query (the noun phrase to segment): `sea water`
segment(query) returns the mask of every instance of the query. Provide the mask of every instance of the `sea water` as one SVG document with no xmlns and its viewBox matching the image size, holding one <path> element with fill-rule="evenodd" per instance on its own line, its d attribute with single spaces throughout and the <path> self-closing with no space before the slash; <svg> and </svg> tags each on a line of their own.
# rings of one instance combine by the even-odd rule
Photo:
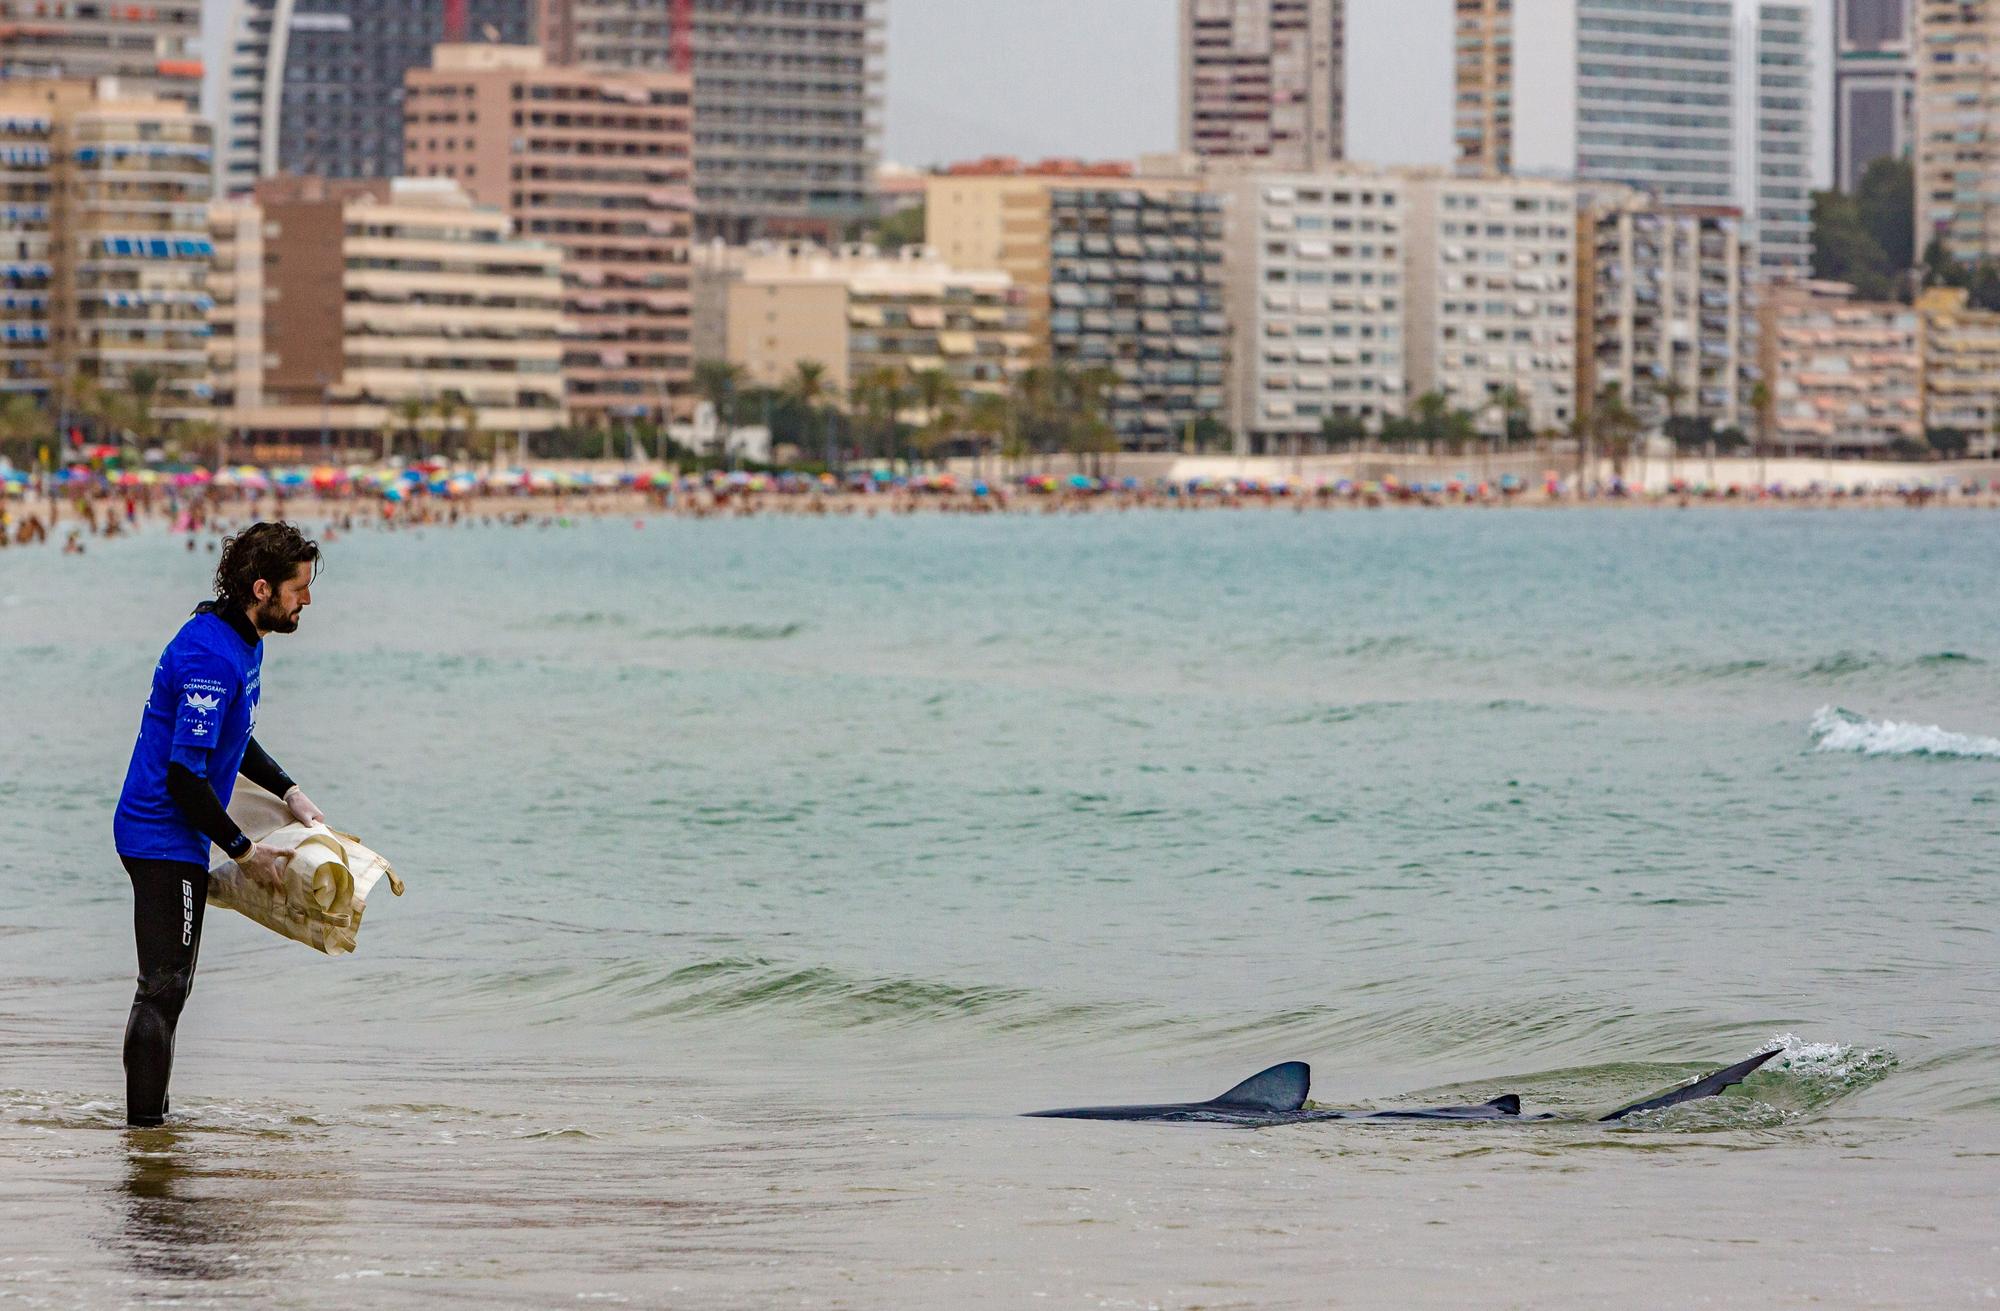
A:
<svg viewBox="0 0 2000 1311">
<path fill-rule="evenodd" d="M 118 1048 L 133 975 L 129 888 L 110 845 L 110 815 L 158 649 L 206 589 L 215 558 L 157 534 L 0 560 L 0 1296 L 25 1306 L 130 1304 L 1272 1307 L 1333 1305 L 1934 1304 L 2000 1297 L 2000 517 L 1969 512 L 1145 513 L 989 518 L 626 520 L 357 533 L 334 542 L 299 633 L 270 639 L 257 735 L 329 815 L 392 858 L 410 892 L 373 901 L 356 956 L 331 961 L 218 911 L 179 1036 L 170 1131 L 126 1132 Z M 1204 1099 L 1271 1062 L 1309 1060 L 1318 1104 L 1377 1107 L 1520 1093 L 1528 1112 L 1598 1113 L 1775 1043 L 1786 1053 L 1730 1095 L 1623 1125 L 1298 1126 L 1264 1131 L 1018 1119 L 1048 1105 Z"/>
</svg>

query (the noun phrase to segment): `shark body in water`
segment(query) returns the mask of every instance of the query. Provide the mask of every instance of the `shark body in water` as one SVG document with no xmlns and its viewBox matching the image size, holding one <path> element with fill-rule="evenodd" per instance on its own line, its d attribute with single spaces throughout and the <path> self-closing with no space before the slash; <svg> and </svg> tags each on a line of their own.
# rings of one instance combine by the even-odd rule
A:
<svg viewBox="0 0 2000 1311">
<path fill-rule="evenodd" d="M 1522 1117 L 1519 1095 L 1509 1094 L 1475 1105 L 1369 1111 L 1306 1108 L 1311 1068 L 1303 1061 L 1290 1061 L 1268 1068 L 1209 1101 L 1193 1103 L 1066 1108 L 1028 1113 L 1035 1117 L 1127 1121 L 1210 1123 L 1257 1127 L 1320 1121 L 1472 1121 L 1537 1122 L 1568 1118 L 1547 1114 Z M 1709 1098 L 1740 1082 L 1784 1049 L 1776 1047 L 1675 1089 L 1592 1118 L 1597 1122 L 1615 1122 L 1638 1113 Z"/>
</svg>

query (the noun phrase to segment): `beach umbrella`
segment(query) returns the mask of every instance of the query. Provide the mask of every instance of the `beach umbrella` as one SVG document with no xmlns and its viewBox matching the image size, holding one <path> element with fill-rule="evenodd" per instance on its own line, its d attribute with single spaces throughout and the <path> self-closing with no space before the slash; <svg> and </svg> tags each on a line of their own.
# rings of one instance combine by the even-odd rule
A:
<svg viewBox="0 0 2000 1311">
<path fill-rule="evenodd" d="M 279 472 L 275 477 L 276 484 L 287 487 L 297 487 L 305 485 L 308 480 L 308 475 L 300 470 L 292 469 Z"/>
</svg>

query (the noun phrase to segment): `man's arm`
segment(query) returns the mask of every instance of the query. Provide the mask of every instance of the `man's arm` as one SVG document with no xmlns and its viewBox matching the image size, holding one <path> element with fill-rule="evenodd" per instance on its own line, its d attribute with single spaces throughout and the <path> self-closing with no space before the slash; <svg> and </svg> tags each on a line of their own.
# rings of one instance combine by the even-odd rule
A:
<svg viewBox="0 0 2000 1311">
<path fill-rule="evenodd" d="M 324 823 L 324 815 L 301 789 L 252 737 L 248 742 L 239 772 L 254 783 L 280 797 L 295 818 L 302 823 Z"/>
<path fill-rule="evenodd" d="M 269 755 L 253 736 L 248 740 L 239 771 L 241 775 L 278 797 L 283 798 L 297 784 Z"/>
<path fill-rule="evenodd" d="M 167 767 L 166 790 L 183 815 L 194 827 L 233 859 L 239 859 L 250 851 L 254 845 L 229 816 L 206 779 L 178 760 L 173 760 Z"/>
</svg>

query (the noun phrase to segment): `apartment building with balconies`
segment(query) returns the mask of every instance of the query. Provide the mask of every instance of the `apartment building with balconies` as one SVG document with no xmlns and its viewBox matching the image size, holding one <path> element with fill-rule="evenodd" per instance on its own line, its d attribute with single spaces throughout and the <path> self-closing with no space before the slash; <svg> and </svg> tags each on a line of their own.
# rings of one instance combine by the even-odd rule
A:
<svg viewBox="0 0 2000 1311">
<path fill-rule="evenodd" d="M 961 394 L 1004 394 L 1029 364 L 1030 339 L 1022 297 L 1005 271 L 958 268 L 927 247 L 913 246 L 888 254 L 866 244 L 827 248 L 807 243 L 758 242 L 744 248 L 715 243 L 696 249 L 697 293 L 703 305 L 704 355 L 741 365 L 751 386 L 783 387 L 806 360 L 826 366 L 825 381 L 838 397 L 885 368 L 903 377 L 933 369 L 944 371 Z"/>
<path fill-rule="evenodd" d="M 691 86 L 687 76 L 665 71 L 551 67 L 537 47 L 492 45 L 438 46 L 432 67 L 410 70 L 406 103 L 404 160 L 411 175 L 452 179 L 480 202 L 511 214 L 522 237 L 552 244 L 564 252 L 567 408 L 581 421 L 594 422 L 687 411 L 692 370 L 690 268 L 695 206 Z"/>
<path fill-rule="evenodd" d="M 1454 150 L 1459 171 L 1472 175 L 1509 174 L 1513 169 L 1513 0 L 1454 0 Z"/>
<path fill-rule="evenodd" d="M 74 402 L 84 388 L 129 392 L 137 380 L 152 393 L 154 411 L 165 417 L 185 416 L 206 403 L 207 270 L 212 251 L 206 225 L 212 153 L 209 127 L 178 99 L 129 94 L 110 78 L 97 81 L 0 82 L 0 280 L 0 390 L 26 393 L 58 409 Z"/>
<path fill-rule="evenodd" d="M 1061 187 L 1050 193 L 1050 363 L 1075 371 L 1107 370 L 1113 382 L 1106 392 L 1106 416 L 1121 447 L 1128 450 L 1179 450 L 1203 421 L 1225 422 L 1229 332 L 1224 300 L 1224 218 L 1221 198 L 1206 191 L 1198 180 L 1147 179 L 1127 184 Z"/>
<path fill-rule="evenodd" d="M 996 269 L 1006 272 L 1022 297 L 1035 360 L 1046 361 L 1049 352 L 1048 329 L 1050 302 L 1050 195 L 1055 188 L 1120 183 L 1134 174 L 1130 163 L 1056 159 L 1027 163 L 1012 158 L 995 157 L 953 165 L 925 179 L 925 243 L 954 267 Z"/>
<path fill-rule="evenodd" d="M 1917 70 L 1915 170 L 1916 242 L 1920 252 L 1933 240 L 1941 240 L 1950 255 L 1967 262 L 2000 255 L 2000 76 L 2000 0 L 1917 0 L 1916 55 Z"/>
<path fill-rule="evenodd" d="M 1407 185 L 1408 310 L 1406 354 L 1410 395 L 1439 392 L 1452 408 L 1471 411 L 1484 431 L 1499 432 L 1511 399 L 1537 432 L 1565 429 L 1576 414 L 1578 189 L 1572 184 L 1525 178 L 1459 178 L 1429 172 L 1413 174 Z"/>
<path fill-rule="evenodd" d="M 1707 419 L 1719 430 L 1745 427 L 1744 402 L 1755 366 L 1755 324 L 1749 318 L 1750 252 L 1741 211 L 1736 208 L 1670 205 L 1638 193 L 1617 191 L 1592 197 L 1580 221 L 1578 404 L 1588 410 L 1602 389 L 1612 385 L 1649 431 L 1662 429 L 1670 416 Z"/>
<path fill-rule="evenodd" d="M 1370 431 L 1405 413 L 1406 231 L 1409 209 L 1406 181 L 1398 172 L 1356 166 L 1305 172 L 1244 175 L 1217 182 L 1226 210 L 1226 317 L 1231 330 L 1228 421 L 1242 452 L 1257 453 L 1294 449 L 1321 434 L 1328 419 L 1356 419 Z"/>
<path fill-rule="evenodd" d="M 1990 456 L 2000 451 L 2000 313 L 1970 308 L 1966 289 L 1942 287 L 1925 291 L 1917 301 L 1921 333 L 1923 420 L 1927 436 L 1950 430 L 1964 436 L 1967 454 Z"/>
<path fill-rule="evenodd" d="M 149 0 L 145 4 L 54 0 L 0 0 L 0 81 L 117 79 L 127 96 L 161 97 L 198 109 L 205 71 L 201 53 L 203 0 Z"/>
<path fill-rule="evenodd" d="M 456 182 L 446 179 L 338 180 L 281 177 L 260 183 L 251 197 L 213 205 L 209 218 L 215 239 L 216 333 L 210 354 L 219 420 L 247 441 L 297 448 L 321 442 L 374 449 L 414 426 L 419 446 L 433 451 L 508 445 L 564 425 L 562 252 L 552 244 L 518 239 L 506 213 L 476 204 Z M 413 422 L 402 413 L 412 402 L 425 412 Z"/>
<path fill-rule="evenodd" d="M 1770 397 L 1765 420 L 1766 441 L 1788 452 L 1881 457 L 1901 442 L 1920 442 L 1924 430 L 1918 311 L 1908 305 L 1857 301 L 1851 285 L 1823 280 L 1787 280 L 1765 288 L 1759 297 L 1761 370 Z"/>
<path fill-rule="evenodd" d="M 1193 156 L 1255 158 L 1278 168 L 1306 169 L 1344 158 L 1344 108 L 1345 0 L 1181 0 L 1180 151 Z"/>
</svg>

